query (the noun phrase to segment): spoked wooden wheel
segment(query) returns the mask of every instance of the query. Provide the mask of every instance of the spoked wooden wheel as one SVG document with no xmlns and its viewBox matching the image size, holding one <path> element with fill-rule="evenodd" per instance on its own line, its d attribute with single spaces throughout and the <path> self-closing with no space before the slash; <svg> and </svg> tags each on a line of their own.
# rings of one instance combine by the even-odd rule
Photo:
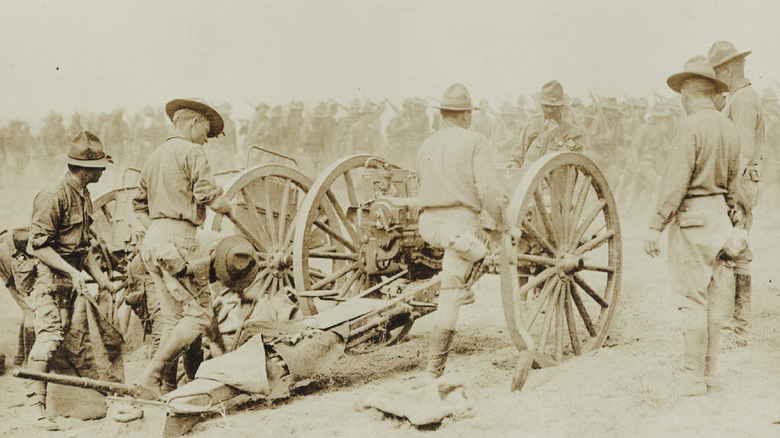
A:
<svg viewBox="0 0 780 438">
<path fill-rule="evenodd" d="M 380 158 L 370 155 L 354 155 L 337 161 L 324 170 L 314 182 L 303 203 L 296 227 L 294 240 L 293 263 L 295 283 L 302 311 L 308 315 L 317 314 L 315 299 L 320 298 L 338 303 L 367 289 L 381 280 L 381 276 L 368 274 L 364 263 L 363 244 L 367 236 L 362 236 L 357 223 L 359 215 L 365 213 L 365 209 L 379 192 L 393 196 L 409 196 L 389 181 L 386 187 L 378 187 L 366 182 L 366 175 L 372 172 L 386 170 L 396 170 L 400 168 Z"/>
<path fill-rule="evenodd" d="M 590 159 L 580 153 L 563 152 L 546 155 L 531 166 L 521 180 L 507 211 L 507 221 L 522 230 L 523 237 L 504 246 L 502 253 L 502 302 L 511 337 L 520 351 L 527 349 L 521 333 L 525 328 L 534 340 L 533 360 L 539 366 L 553 366 L 573 355 L 578 355 L 600 347 L 605 340 L 618 300 L 622 267 L 622 252 L 619 222 L 614 198 L 602 173 Z"/>
<path fill-rule="evenodd" d="M 117 251 L 131 248 L 125 248 L 127 242 L 140 244 L 140 241 L 132 242 L 135 234 L 145 229 L 137 219 L 132 206 L 132 200 L 136 193 L 137 187 L 127 187 L 119 189 L 115 189 L 101 195 L 92 201 L 93 210 L 91 230 L 98 238 L 102 257 L 107 269 L 123 272 L 126 264 L 130 260 L 112 260 L 110 256 L 112 250 Z"/>
<path fill-rule="evenodd" d="M 236 218 L 250 234 L 243 233 L 227 218 L 219 214 L 215 215 L 206 227 L 214 231 L 230 230 L 240 235 L 245 235 L 256 247 L 260 260 L 260 270 L 253 287 L 260 287 L 260 296 L 273 297 L 286 287 L 293 288 L 294 282 L 292 272 L 292 242 L 296 218 L 301 203 L 311 186 L 311 180 L 297 170 L 281 165 L 262 165 L 239 172 L 226 186 L 225 195 L 236 207 Z"/>
</svg>

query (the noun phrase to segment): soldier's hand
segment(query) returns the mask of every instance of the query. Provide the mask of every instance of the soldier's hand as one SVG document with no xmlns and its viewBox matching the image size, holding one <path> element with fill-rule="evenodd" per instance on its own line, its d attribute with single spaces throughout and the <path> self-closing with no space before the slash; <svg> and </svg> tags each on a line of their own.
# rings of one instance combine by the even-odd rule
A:
<svg viewBox="0 0 780 438">
<path fill-rule="evenodd" d="M 661 253 L 659 244 L 661 235 L 661 231 L 653 229 L 648 229 L 644 241 L 644 250 L 649 256 L 653 258 L 657 256 Z"/>
<path fill-rule="evenodd" d="M 210 208 L 217 213 L 228 216 L 232 215 L 233 211 L 233 205 L 223 196 L 219 196 L 210 204 Z"/>
<path fill-rule="evenodd" d="M 75 271 L 71 274 L 71 278 L 73 286 L 77 293 L 87 294 L 88 292 L 87 284 L 88 276 L 84 273 L 79 271 Z"/>
</svg>

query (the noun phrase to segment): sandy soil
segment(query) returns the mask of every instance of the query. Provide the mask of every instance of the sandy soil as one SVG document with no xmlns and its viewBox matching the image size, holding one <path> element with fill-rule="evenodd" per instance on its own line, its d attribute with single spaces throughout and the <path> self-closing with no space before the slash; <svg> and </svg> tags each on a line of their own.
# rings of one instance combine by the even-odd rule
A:
<svg viewBox="0 0 780 438">
<path fill-rule="evenodd" d="M 780 273 L 775 270 L 775 258 L 780 254 L 775 229 L 780 222 L 760 210 L 753 238 L 756 260 L 754 267 L 753 327 L 750 347 L 721 353 L 722 388 L 703 397 L 683 399 L 675 396 L 675 380 L 681 360 L 682 342 L 667 274 L 665 259 L 651 260 L 640 250 L 647 212 L 623 219 L 624 269 L 621 305 L 605 348 L 574 359 L 558 367 L 532 371 L 525 389 L 520 394 L 508 391 L 517 353 L 506 332 L 500 301 L 497 277 L 489 276 L 480 281 L 476 304 L 465 308 L 447 370 L 464 378 L 473 410 L 457 418 L 446 419 L 436 430 L 419 431 L 409 424 L 360 407 L 361 401 L 380 383 L 413 379 L 419 374 L 427 349 L 427 337 L 430 321 L 420 320 L 405 343 L 370 354 L 343 356 L 332 371 L 286 401 L 269 406 L 259 404 L 199 423 L 189 435 L 196 437 L 293 436 L 305 437 L 374 435 L 379 437 L 422 436 L 527 436 L 567 437 L 571 436 L 646 437 L 668 436 L 745 437 L 780 436 L 780 426 L 772 423 L 780 419 L 780 337 L 776 315 L 780 314 Z M 0 378 L 0 436 L 37 436 L 41 435 L 21 420 L 24 390 L 21 382 L 7 375 Z M 19 315 L 8 295 L 1 294 L 0 351 L 12 357 Z M 98 436 L 105 434 L 103 421 L 82 422 L 70 419 L 57 420 L 67 430 L 46 435 L 54 437 Z M 138 369 L 138 363 L 129 363 L 128 373 Z"/>
</svg>

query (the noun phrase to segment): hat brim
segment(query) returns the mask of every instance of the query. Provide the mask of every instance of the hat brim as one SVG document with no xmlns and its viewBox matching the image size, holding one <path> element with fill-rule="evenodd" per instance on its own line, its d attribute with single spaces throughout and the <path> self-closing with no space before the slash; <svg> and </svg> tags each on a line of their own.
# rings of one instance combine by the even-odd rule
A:
<svg viewBox="0 0 780 438">
<path fill-rule="evenodd" d="M 240 236 L 228 236 L 220 241 L 215 248 L 213 265 L 216 278 L 225 286 L 232 290 L 243 290 L 250 286 L 254 281 L 259 269 L 256 260 L 252 265 L 239 275 L 230 275 L 228 267 L 228 260 L 231 249 L 238 245 L 247 245 L 251 246 L 251 243 L 246 239 Z"/>
<path fill-rule="evenodd" d="M 706 79 L 711 81 L 715 84 L 717 92 L 724 93 L 729 91 L 729 86 L 724 82 L 714 77 L 694 72 L 681 72 L 683 73 L 672 74 L 667 80 L 667 84 L 674 92 L 680 93 L 681 87 L 685 80 L 695 78 Z"/>
<path fill-rule="evenodd" d="M 174 99 L 166 104 L 165 109 L 167 115 L 170 120 L 173 121 L 173 117 L 176 111 L 185 108 L 190 109 L 205 115 L 210 123 L 210 129 L 207 135 L 208 138 L 216 137 L 223 132 L 224 126 L 224 121 L 222 117 L 215 109 L 208 105 L 197 101 L 186 99 Z"/>
<path fill-rule="evenodd" d="M 549 106 L 564 106 L 567 104 L 567 100 L 565 97 L 560 100 L 551 100 L 545 96 L 540 92 L 532 94 L 532 98 L 538 103 L 542 105 Z"/>
<path fill-rule="evenodd" d="M 712 67 L 715 68 L 719 67 L 735 59 L 741 58 L 745 58 L 746 57 L 752 53 L 752 51 L 744 51 L 746 52 L 737 53 L 730 56 L 722 60 L 717 64 L 713 64 Z"/>
<path fill-rule="evenodd" d="M 61 160 L 67 164 L 74 165 L 79 167 L 88 168 L 106 168 L 114 164 L 113 159 L 109 155 L 105 155 L 103 158 L 95 160 L 80 160 L 72 158 L 66 155 L 64 155 Z"/>
</svg>

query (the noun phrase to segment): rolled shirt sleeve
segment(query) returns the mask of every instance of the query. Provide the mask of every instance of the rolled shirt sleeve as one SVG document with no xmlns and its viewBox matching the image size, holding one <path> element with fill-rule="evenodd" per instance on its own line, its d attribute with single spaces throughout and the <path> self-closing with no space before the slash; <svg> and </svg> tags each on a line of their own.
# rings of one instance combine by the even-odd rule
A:
<svg viewBox="0 0 780 438">
<path fill-rule="evenodd" d="M 54 194 L 49 192 L 40 192 L 34 199 L 33 204 L 29 243 L 29 247 L 36 249 L 52 245 L 56 241 L 58 230 L 62 227 L 60 221 L 61 215 L 59 202 Z"/>
<path fill-rule="evenodd" d="M 217 186 L 206 156 L 200 148 L 192 148 L 186 158 L 186 164 L 191 177 L 193 200 L 197 205 L 209 205 L 217 197 L 222 194 L 222 189 Z"/>
</svg>

